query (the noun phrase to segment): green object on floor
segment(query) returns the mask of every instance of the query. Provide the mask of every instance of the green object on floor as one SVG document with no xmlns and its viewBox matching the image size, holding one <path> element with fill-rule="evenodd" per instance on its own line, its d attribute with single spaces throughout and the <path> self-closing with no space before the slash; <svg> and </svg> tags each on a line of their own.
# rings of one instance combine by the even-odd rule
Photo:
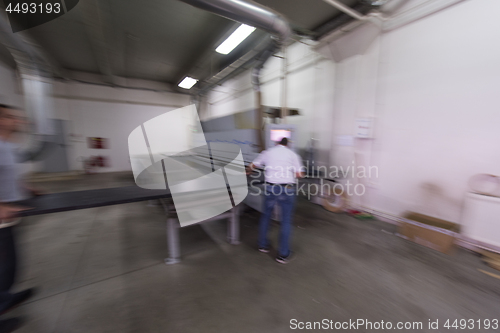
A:
<svg viewBox="0 0 500 333">
<path fill-rule="evenodd" d="M 368 213 L 359 213 L 361 214 L 356 214 L 353 216 L 359 219 L 372 219 L 374 218 L 373 215 L 372 215 Z"/>
</svg>

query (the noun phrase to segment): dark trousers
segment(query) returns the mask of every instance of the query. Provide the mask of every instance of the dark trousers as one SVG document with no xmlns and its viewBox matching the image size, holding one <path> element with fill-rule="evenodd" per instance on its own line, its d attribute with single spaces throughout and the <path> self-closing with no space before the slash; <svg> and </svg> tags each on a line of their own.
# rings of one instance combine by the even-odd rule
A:
<svg viewBox="0 0 500 333">
<path fill-rule="evenodd" d="M 8 304 L 12 296 L 10 290 L 14 282 L 16 271 L 16 253 L 13 227 L 7 227 L 5 228 L 0 228 L 0 311 L 2 311 Z"/>
<path fill-rule="evenodd" d="M 259 226 L 259 239 L 258 243 L 259 247 L 265 248 L 269 246 L 269 242 L 267 238 L 267 233 L 269 228 L 271 216 L 275 205 L 278 204 L 281 206 L 282 219 L 280 224 L 281 226 L 280 230 L 278 256 L 286 257 L 290 254 L 289 243 L 292 225 L 292 221 L 296 197 L 296 191 L 295 187 L 284 186 L 280 185 L 265 185 L 265 186 L 264 204 Z"/>
</svg>

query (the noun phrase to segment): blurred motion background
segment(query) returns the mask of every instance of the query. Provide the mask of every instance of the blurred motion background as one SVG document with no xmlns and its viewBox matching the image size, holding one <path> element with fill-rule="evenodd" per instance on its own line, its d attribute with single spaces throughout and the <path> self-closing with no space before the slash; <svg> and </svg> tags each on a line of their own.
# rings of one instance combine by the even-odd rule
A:
<svg viewBox="0 0 500 333">
<path fill-rule="evenodd" d="M 376 9 L 393 20 L 382 29 L 369 21 L 363 24 L 323 1 L 265 1 L 261 3 L 284 15 L 302 36 L 287 49 L 287 107 L 300 109 L 300 115 L 287 118 L 287 123 L 299 125 L 297 145 L 303 151 L 314 137 L 317 163 L 321 165 L 373 165 L 379 168 L 378 178 L 367 180 L 366 206 L 396 215 L 406 210 L 418 207 L 446 219 L 458 222 L 463 195 L 467 188 L 467 179 L 477 173 L 498 174 L 498 155 L 491 152 L 498 137 L 496 92 L 495 87 L 498 68 L 495 60 L 499 50 L 494 42 L 496 35 L 496 1 L 446 1 L 427 8 L 425 1 L 389 1 L 382 7 L 369 6 L 364 2 L 345 2 L 362 13 Z M 52 85 L 43 98 L 50 99 L 50 115 L 57 120 L 64 148 L 59 154 L 31 166 L 30 172 L 69 172 L 84 169 L 83 160 L 99 154 L 106 158 L 106 167 L 94 168 L 94 172 L 129 171 L 130 165 L 127 150 L 127 135 L 138 125 L 164 112 L 188 105 L 196 92 L 178 88 L 177 84 L 187 75 L 200 80 L 195 89 L 252 48 L 267 34 L 259 29 L 232 53 L 226 56 L 216 53 L 213 48 L 240 24 L 177 1 L 82 1 L 72 10 L 58 19 L 16 34 L 9 33 L 5 16 L 1 52 L 1 102 L 26 108 L 21 71 L 10 51 L 13 38 L 35 54 Z M 255 97 L 251 88 L 250 67 L 249 63 L 235 75 L 206 93 L 197 104 L 202 121 L 255 109 Z M 283 58 L 271 57 L 262 72 L 262 105 L 281 107 L 281 75 Z M 439 211 L 425 205 L 427 193 L 423 184 L 429 182 L 442 189 L 434 202 L 439 201 Z M 356 120 L 372 119 L 372 139 L 356 138 Z M 107 138 L 109 146 L 107 150 L 93 150 L 88 143 L 88 138 Z M 463 24 L 464 17 L 475 19 L 473 25 Z M 361 25 L 356 28 L 335 28 L 354 23 Z M 328 39 L 324 26 L 329 24 L 333 27 Z"/>
<path fill-rule="evenodd" d="M 53 21 L 13 34 L 2 2 L 0 10 L 0 102 L 26 110 L 31 125 L 19 142 L 38 154 L 21 169 L 26 179 L 53 193 L 133 184 L 128 144 L 129 134 L 140 125 L 167 112 L 195 104 L 207 141 L 237 143 L 247 164 L 264 148 L 267 125 L 276 124 L 294 126 L 294 148 L 311 166 L 376 169 L 369 177 L 348 173 L 335 177 L 337 182 L 363 184 L 365 194 L 349 198 L 349 208 L 369 213 L 379 219 L 368 225 L 341 214 L 330 213 L 306 200 L 298 204 L 296 230 L 302 263 L 285 271 L 252 259 L 258 212 L 248 210 L 242 217 L 242 248 L 234 252 L 215 235 L 224 228 L 212 222 L 185 235 L 192 261 L 172 269 L 168 286 L 157 294 L 124 277 L 117 283 L 99 287 L 97 282 L 129 273 L 161 290 L 161 269 L 153 258 L 163 252 L 164 232 L 160 213 L 137 204 L 77 213 L 28 219 L 23 230 L 26 260 L 22 284 L 34 279 L 46 287 L 39 299 L 61 310 L 69 304 L 54 294 L 73 295 L 79 310 L 62 310 L 60 318 L 34 302 L 25 309 L 43 323 L 43 331 L 27 325 L 26 332 L 77 332 L 72 323 L 88 323 L 87 332 L 163 331 L 158 327 L 168 327 L 176 332 L 247 330 L 276 332 L 289 331 L 289 319 L 318 319 L 320 315 L 346 319 L 364 315 L 372 319 L 421 320 L 426 323 L 433 309 L 444 309 L 437 317 L 483 318 L 500 304 L 498 281 L 476 270 L 482 264 L 466 251 L 452 258 L 394 237 L 409 211 L 458 225 L 457 243 L 467 248 L 500 251 L 500 163 L 499 144 L 500 104 L 498 89 L 500 85 L 500 0 L 256 0 L 284 21 L 291 34 L 287 39 L 276 33 L 281 27 L 258 28 L 228 55 L 214 50 L 242 24 L 191 5 L 204 1 L 151 0 L 82 0 L 71 10 Z M 179 320 L 167 323 L 162 311 L 154 310 L 143 320 L 114 302 L 112 309 L 131 322 L 108 325 L 92 307 L 106 307 L 106 298 L 99 299 L 100 288 L 119 288 L 114 295 L 130 292 L 124 299 L 138 298 L 129 306 L 138 310 L 151 296 L 153 309 L 163 308 L 172 294 L 177 300 L 168 307 Z M 65 251 L 60 262 L 44 267 L 35 265 L 42 257 L 35 256 L 36 231 L 54 227 L 54 233 L 44 232 L 44 241 L 67 232 L 66 219 L 78 221 L 70 235 L 58 236 L 73 247 L 68 253 L 62 244 L 49 246 L 38 254 L 53 257 Z M 246 307 L 243 296 L 254 302 L 247 314 L 231 312 L 229 305 L 221 305 L 233 315 L 221 315 L 221 322 L 210 318 L 222 303 Z M 191 89 L 180 88 L 179 83 L 189 76 L 197 81 Z M 244 287 L 225 279 L 233 273 L 248 284 Z M 211 271 L 199 285 L 196 267 Z M 270 303 L 270 313 L 255 305 L 259 299 Z M 145 221 L 145 232 L 129 226 L 138 220 Z M 91 289 L 88 299 L 76 289 L 83 286 Z M 367 308 L 373 299 L 381 300 L 377 310 Z M 482 285 L 487 294 L 480 297 L 473 286 Z M 210 315 L 185 324 L 205 310 Z M 219 261 L 211 256 L 222 253 L 230 259 Z M 348 291 L 360 287 L 352 302 Z M 96 321 L 79 318 L 86 312 Z M 71 265 L 70 253 L 79 258 Z M 148 245 L 148 239 L 156 239 L 156 245 Z M 272 276 L 267 281 L 258 272 Z M 342 291 L 330 285 L 343 284 Z M 106 232 L 97 237 L 99 226 Z M 224 295 L 225 286 L 232 291 Z"/>
</svg>

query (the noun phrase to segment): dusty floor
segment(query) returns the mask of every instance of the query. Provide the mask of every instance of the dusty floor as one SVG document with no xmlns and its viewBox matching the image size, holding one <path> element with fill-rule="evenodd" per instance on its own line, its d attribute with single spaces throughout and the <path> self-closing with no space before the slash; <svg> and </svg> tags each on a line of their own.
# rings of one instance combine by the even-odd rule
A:
<svg viewBox="0 0 500 333">
<path fill-rule="evenodd" d="M 475 254 L 460 250 L 452 257 L 406 241 L 394 235 L 395 227 L 379 221 L 360 221 L 345 215 L 331 213 L 301 198 L 298 203 L 293 231 L 293 249 L 297 255 L 289 265 L 280 265 L 273 260 L 275 253 L 263 254 L 256 251 L 258 213 L 251 210 L 244 212 L 241 219 L 241 244 L 236 246 L 225 243 L 225 221 L 217 221 L 181 229 L 183 263 L 168 266 L 162 261 L 167 254 L 164 215 L 159 207 L 150 207 L 146 202 L 53 214 L 25 219 L 17 231 L 21 267 L 16 289 L 37 285 L 41 289 L 35 298 L 11 312 L 9 316 L 26 316 L 27 324 L 18 332 L 93 332 L 240 332 L 290 332 L 293 318 L 298 322 L 311 322 L 325 319 L 340 323 L 362 319 L 374 322 L 422 322 L 422 329 L 403 330 L 407 332 L 491 332 L 500 330 L 477 330 L 478 320 L 500 319 L 500 280 L 479 272 L 478 268 L 493 271 L 485 266 Z M 130 185 L 132 179 L 111 175 L 95 175 L 83 179 L 36 184 L 50 192 Z M 474 319 L 476 329 L 456 330 L 443 328 L 447 319 Z M 428 330 L 429 321 L 439 320 L 439 330 Z M 278 226 L 274 224 L 272 239 L 276 242 Z M 371 332 L 364 326 L 360 326 L 357 332 Z M 372 331 L 404 331 L 392 328 Z M 347 328 L 335 331 L 356 331 Z"/>
</svg>

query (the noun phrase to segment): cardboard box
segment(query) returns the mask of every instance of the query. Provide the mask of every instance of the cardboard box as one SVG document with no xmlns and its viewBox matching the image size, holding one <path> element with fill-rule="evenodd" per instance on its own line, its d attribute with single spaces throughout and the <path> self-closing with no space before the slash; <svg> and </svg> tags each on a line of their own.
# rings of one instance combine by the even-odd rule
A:
<svg viewBox="0 0 500 333">
<path fill-rule="evenodd" d="M 448 221 L 439 219 L 421 214 L 410 212 L 404 215 L 404 219 L 399 228 L 399 233 L 401 237 L 427 247 L 446 254 L 452 254 L 455 248 L 455 241 L 456 235 L 459 231 L 459 225 Z"/>
</svg>

